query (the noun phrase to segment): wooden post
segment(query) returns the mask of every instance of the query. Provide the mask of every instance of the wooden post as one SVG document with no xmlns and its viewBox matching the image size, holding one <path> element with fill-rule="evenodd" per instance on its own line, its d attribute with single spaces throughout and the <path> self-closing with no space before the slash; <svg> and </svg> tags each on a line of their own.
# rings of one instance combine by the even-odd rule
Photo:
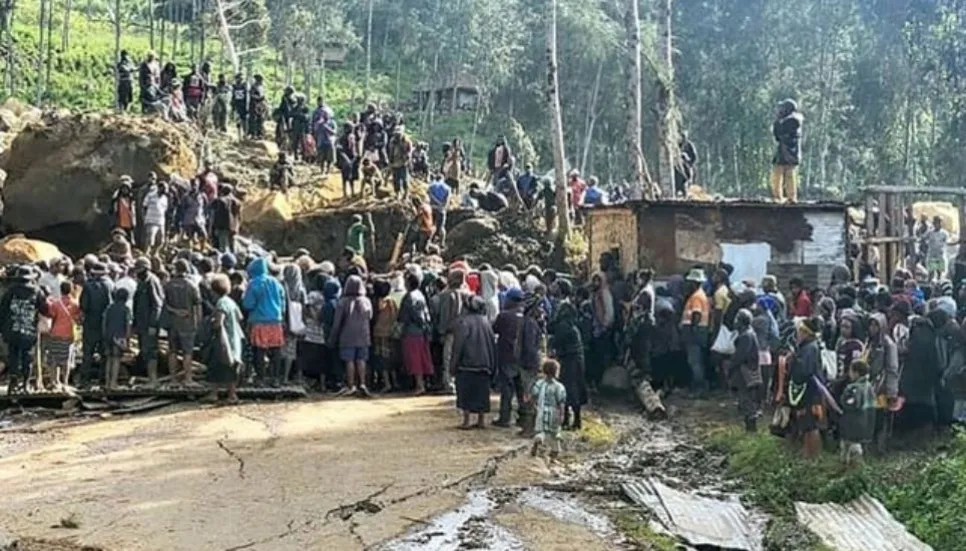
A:
<svg viewBox="0 0 966 551">
<path fill-rule="evenodd" d="M 874 230 L 873 213 L 874 199 L 872 194 L 867 192 L 865 202 L 865 238 L 867 239 L 874 236 Z M 870 262 L 870 247 L 873 245 L 863 244 L 862 249 L 862 261 L 868 265 Z"/>
</svg>

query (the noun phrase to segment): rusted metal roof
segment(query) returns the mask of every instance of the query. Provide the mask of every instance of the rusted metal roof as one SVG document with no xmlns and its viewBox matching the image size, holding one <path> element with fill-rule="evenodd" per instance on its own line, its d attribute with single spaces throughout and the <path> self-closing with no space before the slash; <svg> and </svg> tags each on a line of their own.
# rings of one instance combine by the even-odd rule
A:
<svg viewBox="0 0 966 551">
<path fill-rule="evenodd" d="M 650 509 L 665 529 L 690 545 L 701 547 L 708 546 L 718 549 L 739 551 L 760 551 L 763 547 L 762 531 L 764 520 L 756 517 L 746 510 L 734 495 L 724 499 L 715 499 L 678 491 L 665 485 L 655 478 L 644 480 L 628 482 L 622 485 L 623 492 L 635 502 Z"/>
<path fill-rule="evenodd" d="M 932 547 L 925 544 L 910 533 L 897 521 L 891 515 L 881 503 L 868 495 L 864 496 L 847 504 L 837 504 L 833 503 L 817 504 L 796 502 L 795 507 L 798 520 L 818 536 L 826 545 L 839 551 L 932 551 Z"/>
<path fill-rule="evenodd" d="M 844 213 L 851 204 L 837 201 L 820 201 L 789 203 L 781 203 L 769 200 L 761 199 L 728 198 L 717 200 L 681 200 L 661 199 L 650 201 L 645 200 L 629 201 L 614 205 L 584 207 L 584 211 L 592 213 L 599 210 L 630 208 L 635 209 L 659 208 L 692 209 L 741 208 L 756 208 L 774 210 L 803 210 L 840 211 Z"/>
</svg>

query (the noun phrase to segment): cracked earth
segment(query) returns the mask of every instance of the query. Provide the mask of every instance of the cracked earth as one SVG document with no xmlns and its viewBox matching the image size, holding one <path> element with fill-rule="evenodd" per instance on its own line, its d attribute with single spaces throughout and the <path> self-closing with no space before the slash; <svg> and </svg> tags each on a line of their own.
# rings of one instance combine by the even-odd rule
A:
<svg viewBox="0 0 966 551">
<path fill-rule="evenodd" d="M 546 498 L 521 490 L 552 478 L 547 463 L 526 453 L 528 442 L 505 430 L 459 431 L 451 396 L 239 405 L 234 407 L 194 409 L 73 426 L 0 443 L 0 528 L 21 537 L 69 540 L 109 551 L 372 549 L 456 549 L 492 541 L 508 543 L 508 549 L 609 549 L 606 531 L 592 522 L 561 522 L 561 511 L 570 506 L 539 507 Z M 58 526 L 63 518 L 74 518 L 78 526 L 70 531 Z"/>
</svg>

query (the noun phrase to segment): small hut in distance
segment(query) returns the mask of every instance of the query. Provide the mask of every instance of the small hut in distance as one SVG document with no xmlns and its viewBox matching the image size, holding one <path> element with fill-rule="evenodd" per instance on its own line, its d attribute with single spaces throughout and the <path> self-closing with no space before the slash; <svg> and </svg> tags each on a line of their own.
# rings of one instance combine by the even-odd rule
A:
<svg viewBox="0 0 966 551">
<path fill-rule="evenodd" d="M 418 100 L 421 109 L 429 107 L 429 101 L 434 101 L 438 109 L 452 112 L 474 110 L 480 97 L 480 85 L 476 78 L 464 72 L 446 77 L 442 77 L 435 80 L 426 80 L 415 87 L 414 92 Z"/>
</svg>

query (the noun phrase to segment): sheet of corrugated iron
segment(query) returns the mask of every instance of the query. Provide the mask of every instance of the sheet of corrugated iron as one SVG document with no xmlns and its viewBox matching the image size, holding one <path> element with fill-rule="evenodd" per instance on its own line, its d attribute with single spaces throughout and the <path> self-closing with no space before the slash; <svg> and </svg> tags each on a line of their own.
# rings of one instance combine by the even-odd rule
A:
<svg viewBox="0 0 966 551">
<path fill-rule="evenodd" d="M 880 502 L 867 495 L 846 504 L 837 504 L 833 503 L 819 504 L 796 502 L 795 507 L 798 520 L 821 538 L 825 544 L 839 551 L 932 551 L 932 547 L 923 543 L 910 533 L 892 516 Z"/>
<path fill-rule="evenodd" d="M 735 497 L 723 500 L 688 494 L 666 486 L 656 479 L 627 482 L 622 485 L 622 490 L 634 502 L 649 508 L 668 531 L 693 546 L 711 546 L 718 549 L 741 551 L 758 551 L 762 549 L 762 523 L 747 511 Z"/>
</svg>

